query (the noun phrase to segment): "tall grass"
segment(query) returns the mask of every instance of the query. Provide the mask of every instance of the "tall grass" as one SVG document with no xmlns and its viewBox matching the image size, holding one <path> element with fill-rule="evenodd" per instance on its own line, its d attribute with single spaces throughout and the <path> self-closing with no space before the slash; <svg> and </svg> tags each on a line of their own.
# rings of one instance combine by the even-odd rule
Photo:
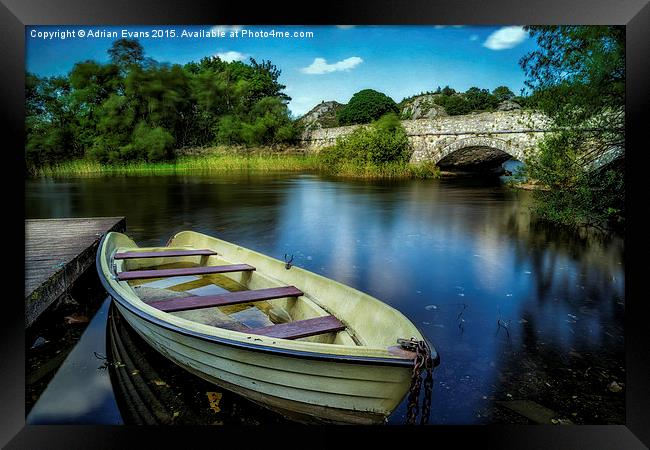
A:
<svg viewBox="0 0 650 450">
<path fill-rule="evenodd" d="M 319 166 L 321 172 L 337 176 L 348 178 L 379 179 L 413 179 L 440 178 L 440 171 L 435 165 L 426 163 L 417 165 L 404 162 L 391 162 L 379 164 L 354 162 L 353 161 L 340 163 L 333 167 L 322 163 Z"/>
<path fill-rule="evenodd" d="M 118 164 L 103 164 L 87 159 L 70 161 L 30 169 L 29 175 L 33 177 L 74 177 L 112 175 L 130 176 L 178 174 L 194 172 L 217 173 L 222 172 L 315 172 L 350 178 L 378 179 L 385 178 L 438 178 L 440 173 L 437 167 L 431 164 L 414 165 L 403 162 L 392 162 L 380 164 L 366 163 L 356 161 L 344 162 L 333 166 L 318 154 L 312 155 L 279 154 L 275 153 L 244 155 L 246 154 L 227 154 L 218 153 L 196 156 L 182 156 L 172 162 L 134 162 Z"/>
<path fill-rule="evenodd" d="M 53 165 L 49 165 L 30 169 L 30 175 L 36 177 L 95 176 L 100 175 L 147 175 L 195 172 L 217 172 L 250 171 L 270 172 L 277 171 L 312 171 L 317 170 L 318 164 L 317 158 L 313 156 L 287 155 L 233 155 L 214 154 L 198 156 L 183 156 L 172 162 L 134 162 L 118 164 L 102 164 L 98 162 L 89 160 L 78 160 L 68 161 Z"/>
</svg>

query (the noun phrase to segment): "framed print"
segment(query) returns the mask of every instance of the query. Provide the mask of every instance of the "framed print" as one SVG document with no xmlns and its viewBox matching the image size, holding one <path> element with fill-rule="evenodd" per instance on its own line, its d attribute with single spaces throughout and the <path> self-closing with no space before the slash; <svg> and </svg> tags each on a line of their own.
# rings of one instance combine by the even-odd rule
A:
<svg viewBox="0 0 650 450">
<path fill-rule="evenodd" d="M 11 287 L 23 275 L 25 302 L 5 302 L 2 442 L 10 448 L 115 447 L 134 439 L 197 446 L 221 436 L 243 440 L 242 427 L 264 430 L 249 436 L 265 442 L 354 433 L 363 438 L 410 437 L 511 448 L 643 448 L 648 445 L 648 359 L 643 280 L 645 269 L 643 150 L 648 97 L 648 5 L 642 0 L 611 4 L 601 1 L 527 3 L 357 2 L 310 9 L 288 4 L 134 2 L 58 2 L 2 0 L 2 95 L 6 166 L 15 180 L 7 181 L 7 231 L 24 237 L 24 259 L 8 263 Z"/>
</svg>

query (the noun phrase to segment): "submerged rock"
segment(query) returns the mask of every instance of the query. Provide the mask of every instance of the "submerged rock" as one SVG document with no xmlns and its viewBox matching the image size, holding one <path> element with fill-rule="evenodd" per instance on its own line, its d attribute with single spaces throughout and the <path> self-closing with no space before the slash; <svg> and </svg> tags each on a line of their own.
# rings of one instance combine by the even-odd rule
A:
<svg viewBox="0 0 650 450">
<path fill-rule="evenodd" d="M 80 314 L 75 313 L 71 315 L 64 317 L 66 324 L 77 324 L 86 323 L 90 320 L 89 319 L 88 317 Z"/>
<path fill-rule="evenodd" d="M 38 348 L 50 342 L 51 341 L 49 341 L 42 337 L 38 337 L 34 342 L 32 346 L 30 347 L 33 349 Z"/>
<path fill-rule="evenodd" d="M 563 423 L 571 423 L 568 419 L 557 419 L 557 414 L 552 410 L 533 401 L 527 400 L 511 400 L 509 401 L 500 401 L 496 403 L 501 406 L 509 409 L 538 424 Z"/>
<path fill-rule="evenodd" d="M 623 389 L 622 385 L 620 384 L 615 381 L 612 381 L 608 386 L 609 391 L 616 393 L 621 392 Z"/>
</svg>

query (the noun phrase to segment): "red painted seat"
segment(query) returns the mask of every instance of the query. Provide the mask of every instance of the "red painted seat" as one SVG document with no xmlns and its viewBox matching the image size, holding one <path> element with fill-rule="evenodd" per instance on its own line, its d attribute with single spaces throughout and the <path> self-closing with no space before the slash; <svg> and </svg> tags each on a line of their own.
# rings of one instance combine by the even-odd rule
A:
<svg viewBox="0 0 650 450">
<path fill-rule="evenodd" d="M 151 270 L 127 271 L 118 273 L 118 280 L 122 281 L 140 279 L 145 279 L 167 277 L 191 275 L 198 275 L 244 271 L 251 271 L 256 269 L 248 264 L 233 264 L 235 265 L 211 266 L 202 266 L 189 268 L 167 269 Z"/>
<path fill-rule="evenodd" d="M 205 308 L 217 306 L 222 306 L 288 297 L 297 297 L 303 295 L 303 292 L 293 286 L 253 290 L 237 291 L 214 295 L 185 297 L 166 300 L 159 300 L 153 301 L 148 304 L 162 311 L 168 312 L 189 310 Z"/>
<path fill-rule="evenodd" d="M 143 251 L 125 252 L 116 253 L 113 258 L 117 260 L 124 259 L 139 259 L 144 258 L 167 257 L 190 256 L 196 256 L 217 255 L 217 252 L 207 249 L 197 249 L 195 250 L 179 250 L 157 251 L 151 251 L 147 252 Z"/>
<path fill-rule="evenodd" d="M 343 331 L 346 327 L 334 316 L 330 315 L 321 317 L 314 318 L 279 324 L 265 327 L 247 330 L 243 330 L 242 332 L 259 335 L 284 339 L 297 339 L 325 333 Z"/>
</svg>

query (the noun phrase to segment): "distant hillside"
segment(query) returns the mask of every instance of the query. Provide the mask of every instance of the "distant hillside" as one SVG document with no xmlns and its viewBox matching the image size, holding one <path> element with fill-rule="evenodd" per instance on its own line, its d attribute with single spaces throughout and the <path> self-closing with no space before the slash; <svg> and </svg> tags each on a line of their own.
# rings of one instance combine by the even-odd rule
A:
<svg viewBox="0 0 650 450">
<path fill-rule="evenodd" d="M 400 120 L 411 120 L 468 114 L 487 111 L 504 111 L 520 109 L 527 106 L 527 98 L 517 97 L 512 94 L 502 97 L 488 91 L 476 88 L 472 88 L 463 93 L 454 91 L 448 87 L 439 92 L 428 92 L 403 99 L 398 105 Z M 337 113 L 346 105 L 333 101 L 323 101 L 303 116 L 297 120 L 298 124 L 303 126 L 306 131 L 324 128 L 338 127 Z"/>
<path fill-rule="evenodd" d="M 464 92 L 459 92 L 447 87 L 435 92 L 428 92 L 406 98 L 399 103 L 401 113 L 400 117 L 404 120 L 412 119 L 431 118 L 449 115 L 462 115 L 480 112 L 512 110 L 521 109 L 527 98 L 517 97 L 506 87 L 500 87 L 491 92 L 486 89 L 481 89 L 473 87 Z"/>
<path fill-rule="evenodd" d="M 448 115 L 444 107 L 436 104 L 436 100 L 441 94 L 424 94 L 406 99 L 399 104 L 400 112 L 400 118 L 406 120 L 412 120 L 424 118 L 433 118 Z"/>
<path fill-rule="evenodd" d="M 316 129 L 338 127 L 338 122 L 336 116 L 337 113 L 344 105 L 334 101 L 323 101 L 297 120 L 298 124 L 304 127 L 305 130 L 312 130 Z"/>
</svg>

